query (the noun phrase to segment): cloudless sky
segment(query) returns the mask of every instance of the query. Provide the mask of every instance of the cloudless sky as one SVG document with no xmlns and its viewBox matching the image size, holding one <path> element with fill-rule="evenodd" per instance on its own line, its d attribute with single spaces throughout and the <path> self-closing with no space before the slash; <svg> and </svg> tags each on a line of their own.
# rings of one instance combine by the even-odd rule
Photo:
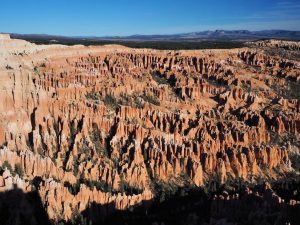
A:
<svg viewBox="0 0 300 225">
<path fill-rule="evenodd" d="M 0 0 L 0 32 L 46 34 L 92 36 L 146 34 L 166 34 L 221 29 L 237 29 L 258 30 L 273 29 L 300 30 L 300 0 L 183 0 Z"/>
</svg>

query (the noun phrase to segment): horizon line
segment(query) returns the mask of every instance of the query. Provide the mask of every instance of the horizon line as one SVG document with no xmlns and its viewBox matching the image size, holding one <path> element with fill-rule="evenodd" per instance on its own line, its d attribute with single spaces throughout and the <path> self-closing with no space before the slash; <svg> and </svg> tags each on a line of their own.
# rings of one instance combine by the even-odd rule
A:
<svg viewBox="0 0 300 225">
<path fill-rule="evenodd" d="M 1 30 L 0 34 L 6 34 L 15 35 L 13 34 L 22 35 L 38 35 L 51 36 L 70 37 L 94 37 L 98 38 L 109 37 L 122 37 L 141 36 L 160 36 L 175 35 L 179 35 L 195 33 L 206 32 L 226 31 L 244 31 L 253 32 L 272 31 L 276 31 L 295 32 L 300 32 L 300 30 L 286 29 L 261 29 L 257 30 L 239 29 L 209 29 L 205 30 L 202 30 L 186 32 L 170 33 L 161 33 L 145 34 L 141 34 L 135 33 L 137 34 L 121 35 L 112 35 L 114 34 L 108 35 L 110 34 L 104 35 L 66 35 L 60 34 L 40 33 L 28 33 L 8 32 L 2 32 Z"/>
</svg>

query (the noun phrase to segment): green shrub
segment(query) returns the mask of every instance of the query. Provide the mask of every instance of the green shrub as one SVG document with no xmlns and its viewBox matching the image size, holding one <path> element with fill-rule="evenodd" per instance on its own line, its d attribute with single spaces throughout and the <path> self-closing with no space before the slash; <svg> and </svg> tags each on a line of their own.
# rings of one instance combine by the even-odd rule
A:
<svg viewBox="0 0 300 225">
<path fill-rule="evenodd" d="M 140 109 L 142 109 L 144 105 L 140 102 L 142 101 L 140 101 L 136 98 L 135 97 L 134 107 Z"/>
<path fill-rule="evenodd" d="M 129 96 L 122 93 L 120 96 L 120 98 L 117 103 L 121 105 L 129 106 L 130 104 L 130 97 Z"/>
<path fill-rule="evenodd" d="M 24 175 L 24 171 L 20 163 L 17 163 L 15 166 L 15 173 L 19 175 L 19 177 L 23 177 Z"/>
<path fill-rule="evenodd" d="M 296 171 L 300 172 L 300 155 L 294 154 L 290 156 L 290 161 L 291 159 L 292 166 Z"/>
<path fill-rule="evenodd" d="M 74 156 L 73 165 L 73 174 L 76 178 L 77 177 L 79 170 L 79 166 L 80 162 L 78 160 L 78 156 Z"/>
<path fill-rule="evenodd" d="M 159 84 L 168 84 L 168 80 L 163 77 L 160 77 L 159 74 L 155 73 L 153 73 L 152 76 L 153 80 L 154 80 Z"/>
<path fill-rule="evenodd" d="M 100 190 L 104 192 L 113 192 L 112 187 L 112 186 L 108 184 L 104 181 L 97 181 L 82 179 L 81 182 L 82 183 L 89 187 L 89 188 L 93 189 L 94 187 L 98 190 Z"/>
<path fill-rule="evenodd" d="M 100 96 L 98 95 L 99 94 L 93 91 L 91 92 L 86 93 L 85 97 L 89 100 L 91 100 L 96 101 L 100 99 Z"/>
<path fill-rule="evenodd" d="M 75 126 L 75 122 L 74 121 L 70 121 L 69 124 L 69 128 L 70 136 L 69 145 L 73 145 L 74 144 L 77 131 Z"/>
<path fill-rule="evenodd" d="M 116 108 L 118 107 L 118 102 L 117 100 L 113 95 L 109 94 L 105 96 L 104 100 L 104 104 L 111 107 L 115 109 Z"/>
<path fill-rule="evenodd" d="M 142 189 L 136 186 L 133 186 L 129 185 L 129 183 L 125 181 L 124 177 L 122 175 L 121 178 L 119 185 L 121 194 L 122 193 L 125 193 L 127 195 L 140 194 L 144 191 Z"/>
<path fill-rule="evenodd" d="M 91 141 L 94 145 L 97 153 L 99 156 L 108 156 L 108 152 L 106 146 L 105 138 L 103 138 L 99 129 L 97 126 L 93 126 L 93 130 L 89 135 Z"/>
<path fill-rule="evenodd" d="M 294 99 L 299 99 L 300 97 L 300 91 L 299 93 L 300 87 L 300 82 L 294 81 L 292 81 L 288 80 L 285 84 L 284 86 L 279 85 L 276 83 L 271 86 L 272 89 L 276 92 L 278 96 L 282 97 L 285 99 L 291 100 Z"/>
<path fill-rule="evenodd" d="M 178 192 L 179 194 L 180 186 L 174 182 L 165 182 L 154 178 L 152 181 L 150 186 L 155 196 L 155 200 L 161 203 L 162 202 L 171 198 L 177 194 Z"/>
<path fill-rule="evenodd" d="M 159 99 L 153 96 L 146 94 L 145 94 L 141 96 L 143 99 L 145 101 L 155 105 L 160 106 L 160 102 Z"/>
<path fill-rule="evenodd" d="M 13 176 L 15 175 L 15 173 L 11 165 L 8 161 L 4 161 L 2 165 L 2 168 L 5 169 L 5 168 L 8 169 Z"/>
</svg>

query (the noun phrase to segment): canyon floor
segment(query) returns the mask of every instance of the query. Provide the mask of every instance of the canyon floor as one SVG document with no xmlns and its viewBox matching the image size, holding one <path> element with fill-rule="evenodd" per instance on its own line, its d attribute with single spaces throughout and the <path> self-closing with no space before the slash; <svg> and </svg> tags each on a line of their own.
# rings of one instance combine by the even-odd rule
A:
<svg viewBox="0 0 300 225">
<path fill-rule="evenodd" d="M 155 225 L 180 224 L 248 224 L 299 224 L 300 208 L 300 63 L 299 55 L 300 43 L 275 40 L 248 43 L 247 47 L 231 49 L 191 50 L 174 51 L 130 48 L 118 45 L 92 46 L 37 45 L 23 40 L 17 40 L 1 34 L 0 42 L 0 224 L 151 224 Z"/>
</svg>

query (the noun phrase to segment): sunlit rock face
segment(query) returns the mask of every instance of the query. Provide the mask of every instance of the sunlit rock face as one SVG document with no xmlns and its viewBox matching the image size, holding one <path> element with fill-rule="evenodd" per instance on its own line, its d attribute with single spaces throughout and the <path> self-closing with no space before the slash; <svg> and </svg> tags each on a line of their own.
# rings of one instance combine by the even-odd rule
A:
<svg viewBox="0 0 300 225">
<path fill-rule="evenodd" d="M 251 48 L 227 50 L 179 51 L 163 51 L 143 49 L 132 49 L 116 45 L 93 47 L 52 45 L 48 46 L 39 46 L 20 40 L 10 39 L 8 35 L 0 34 L 0 144 L 0 165 L 6 168 L 0 179 L 0 191 L 12 190 L 14 184 L 25 192 L 37 190 L 50 218 L 54 221 L 71 219 L 75 212 L 83 212 L 94 202 L 100 205 L 113 204 L 115 209 L 124 210 L 154 198 L 153 182 L 161 181 L 167 183 L 175 180 L 179 186 L 187 183 L 192 186 L 201 187 L 211 179 L 224 183 L 229 179 L 241 178 L 252 183 L 256 177 L 270 177 L 277 179 L 280 175 L 276 171 L 288 172 L 293 170 L 290 159 L 290 153 L 300 149 L 289 138 L 299 141 L 300 126 L 299 75 L 299 61 L 282 59 Z M 14 170 L 23 171 L 19 175 L 10 173 L 7 164 Z M 112 209 L 105 209 L 101 216 L 108 215 Z M 41 182 L 35 183 L 38 177 Z"/>
</svg>

